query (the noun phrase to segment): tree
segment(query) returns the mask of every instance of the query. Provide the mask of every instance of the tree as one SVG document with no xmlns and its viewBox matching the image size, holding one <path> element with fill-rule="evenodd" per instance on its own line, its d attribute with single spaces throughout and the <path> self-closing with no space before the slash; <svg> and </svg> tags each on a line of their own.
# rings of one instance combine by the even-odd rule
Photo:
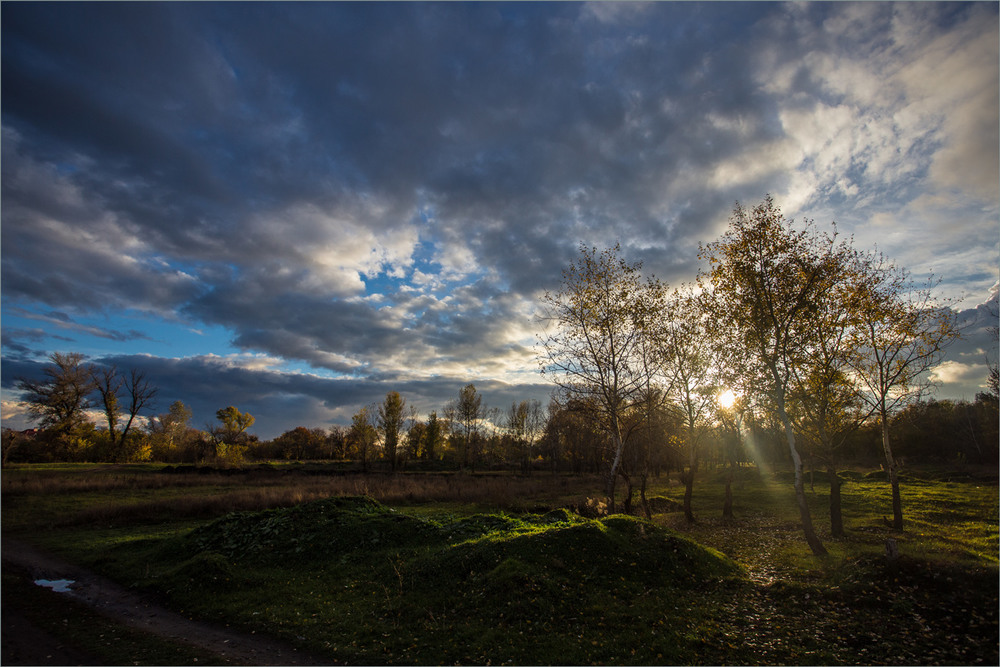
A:
<svg viewBox="0 0 1000 667">
<path fill-rule="evenodd" d="M 533 448 L 544 430 L 545 421 L 542 415 L 540 402 L 536 400 L 525 400 L 518 403 L 513 403 L 507 413 L 506 418 L 506 430 L 515 449 L 514 455 L 519 462 L 522 473 L 526 474 L 530 473 L 530 465 Z"/>
<path fill-rule="evenodd" d="M 460 468 L 463 472 L 470 464 L 474 472 L 477 457 L 475 450 L 480 433 L 480 421 L 485 418 L 487 410 L 482 403 L 482 396 L 477 391 L 474 385 L 470 383 L 461 389 L 457 401 L 450 403 L 447 408 L 448 420 L 454 426 L 450 429 L 460 437 L 461 449 L 461 459 Z"/>
<path fill-rule="evenodd" d="M 172 403 L 167 413 L 162 413 L 151 418 L 149 422 L 149 429 L 154 445 L 154 458 L 161 460 L 173 460 L 186 455 L 181 449 L 190 442 L 197 431 L 190 428 L 190 421 L 192 417 L 192 412 L 182 401 L 178 400 Z"/>
<path fill-rule="evenodd" d="M 679 409 L 683 420 L 687 467 L 680 478 L 685 485 L 684 510 L 686 521 L 694 522 L 692 507 L 693 483 L 696 470 L 698 445 L 708 426 L 707 419 L 712 413 L 718 391 L 717 367 L 712 348 L 709 344 L 703 306 L 697 294 L 690 288 L 675 290 L 667 301 L 655 329 L 654 337 L 660 370 L 666 378 L 667 395 Z"/>
<path fill-rule="evenodd" d="M 128 436 L 135 419 L 141 410 L 150 405 L 158 391 L 147 379 L 144 372 L 133 368 L 127 376 L 121 374 L 115 365 L 99 369 L 92 369 L 93 385 L 98 393 L 108 427 L 108 435 L 110 447 L 110 454 L 114 460 L 126 460 L 131 457 L 128 448 Z M 127 416 L 119 434 L 118 427 L 123 415 L 123 406 L 119 395 L 123 389 L 126 395 L 124 410 Z"/>
<path fill-rule="evenodd" d="M 794 424 L 810 443 L 816 457 L 825 467 L 829 478 L 830 488 L 829 500 L 831 535 L 836 538 L 845 537 L 840 489 L 841 481 L 838 471 L 839 452 L 851 436 L 870 415 L 870 411 L 863 410 L 856 388 L 843 372 L 831 366 L 819 366 L 809 369 L 805 375 L 796 379 L 794 386 L 789 391 L 789 415 Z"/>
<path fill-rule="evenodd" d="M 0 442 L 2 442 L 2 459 L 0 459 L 0 467 L 6 467 L 10 455 L 17 449 L 21 442 L 21 435 L 9 428 L 4 427 L 0 433 Z"/>
<path fill-rule="evenodd" d="M 406 402 L 397 391 L 389 391 L 383 402 L 378 407 L 378 428 L 383 440 L 384 455 L 390 462 L 391 471 L 396 471 L 399 454 L 400 441 L 406 416 L 405 410 Z"/>
<path fill-rule="evenodd" d="M 38 381 L 18 377 L 16 387 L 24 393 L 23 399 L 28 405 L 28 411 L 40 420 L 39 425 L 42 429 L 51 429 L 61 434 L 67 434 L 86 420 L 85 413 L 92 405 L 88 398 L 94 388 L 91 369 L 83 364 L 85 357 L 81 354 L 55 352 L 49 358 L 52 363 L 43 370 L 43 379 Z"/>
<path fill-rule="evenodd" d="M 561 461 L 568 460 L 572 471 L 577 474 L 586 471 L 595 473 L 603 469 L 603 457 L 607 449 L 607 434 L 600 424 L 599 411 L 591 401 L 570 398 L 565 400 L 554 392 L 548 408 L 549 416 L 547 421 L 543 445 L 552 464 L 552 471 L 556 472 Z"/>
<path fill-rule="evenodd" d="M 858 260 L 857 268 L 860 278 L 852 298 L 854 352 L 849 359 L 852 372 L 862 389 L 861 395 L 878 417 L 881 427 L 882 449 L 892 494 L 893 518 L 891 525 L 894 530 L 903 530 L 903 520 L 897 461 L 893 454 L 890 436 L 890 418 L 894 411 L 921 396 L 930 385 L 925 372 L 938 363 L 946 347 L 959 336 L 955 312 L 934 300 L 931 282 L 917 286 L 907 271 L 897 266 L 879 253 L 872 253 Z"/>
<path fill-rule="evenodd" d="M 276 452 L 286 459 L 291 460 L 303 460 L 307 458 L 314 458 L 322 449 L 326 441 L 326 434 L 320 429 L 309 429 L 303 426 L 299 426 L 284 433 L 273 441 Z"/>
<path fill-rule="evenodd" d="M 648 386 L 648 368 L 643 357 L 645 328 L 649 321 L 644 295 L 645 287 L 639 279 L 640 264 L 629 264 L 619 257 L 622 248 L 617 245 L 601 252 L 581 246 L 581 256 L 564 271 L 560 289 L 556 293 L 546 292 L 542 300 L 546 321 L 551 327 L 540 338 L 539 360 L 544 374 L 549 374 L 569 400 L 589 401 L 598 408 L 600 424 L 611 440 L 612 454 L 605 475 L 605 488 L 611 512 L 615 511 L 615 485 L 626 441 L 625 415 L 642 401 Z"/>
<path fill-rule="evenodd" d="M 1000 400 L 1000 361 L 997 357 L 997 343 L 1000 342 L 1000 323 L 998 323 L 998 311 L 992 305 L 987 309 L 994 323 L 994 324 L 986 328 L 993 341 L 992 353 L 987 355 L 986 359 L 988 370 L 986 395 L 995 401 Z"/>
<path fill-rule="evenodd" d="M 815 555 L 825 555 L 827 551 L 815 533 L 804 489 L 803 465 L 787 403 L 790 382 L 809 342 L 808 329 L 813 326 L 817 307 L 833 284 L 841 278 L 849 247 L 837 242 L 836 234 L 817 233 L 808 220 L 804 230 L 794 230 L 792 220 L 786 220 L 769 194 L 760 205 L 748 210 L 737 202 L 727 232 L 718 240 L 702 247 L 700 256 L 711 264 L 709 271 L 698 276 L 708 291 L 705 303 L 717 336 L 726 340 L 725 348 L 734 355 L 727 361 L 759 385 L 781 421 L 794 468 L 794 485 L 799 514 L 806 540 Z"/>
<path fill-rule="evenodd" d="M 424 459 L 429 460 L 434 460 L 438 456 L 445 439 L 445 423 L 439 419 L 436 411 L 432 411 L 428 417 L 421 441 L 421 452 Z"/>
<path fill-rule="evenodd" d="M 374 406 L 360 408 L 352 417 L 352 423 L 347 438 L 357 457 L 361 460 L 363 470 L 367 472 L 378 434 L 377 430 L 374 424 L 376 410 Z"/>
<path fill-rule="evenodd" d="M 325 439 L 326 449 L 325 454 L 327 459 L 342 459 L 347 458 L 349 428 L 341 425 L 335 425 L 330 427 Z"/>
<path fill-rule="evenodd" d="M 241 462 L 246 451 L 248 438 L 246 432 L 253 424 L 255 420 L 251 414 L 240 412 L 235 406 L 229 406 L 217 411 L 216 416 L 222 426 L 210 429 L 216 449 L 216 455 L 219 459 L 237 463 Z"/>
<path fill-rule="evenodd" d="M 832 537 L 844 537 L 840 490 L 841 482 L 837 469 L 839 452 L 850 437 L 871 414 L 871 410 L 865 410 L 850 372 L 850 358 L 855 351 L 853 345 L 853 327 L 857 316 L 852 308 L 854 296 L 862 286 L 859 281 L 865 280 L 864 272 L 857 271 L 858 254 L 843 255 L 846 262 L 839 274 L 839 279 L 830 283 L 823 298 L 812 303 L 810 326 L 801 332 L 807 339 L 796 365 L 792 367 L 792 375 L 788 395 L 789 408 L 788 413 L 793 423 L 812 445 L 812 452 L 826 467 L 830 485 L 829 505 Z"/>
<path fill-rule="evenodd" d="M 168 412 L 159 415 L 151 419 L 152 429 L 162 432 L 167 435 L 170 440 L 169 444 L 172 446 L 177 439 L 184 433 L 189 426 L 192 415 L 192 410 L 181 401 L 177 400 L 171 404 Z"/>
<path fill-rule="evenodd" d="M 742 396 L 738 396 L 730 389 L 716 397 L 715 406 L 715 411 L 719 421 L 716 433 L 721 435 L 721 442 L 724 459 L 728 465 L 723 505 L 723 519 L 728 520 L 733 519 L 732 503 L 732 483 L 735 475 L 737 459 L 741 448 L 743 433 L 743 425 L 747 412 L 748 407 Z"/>
</svg>

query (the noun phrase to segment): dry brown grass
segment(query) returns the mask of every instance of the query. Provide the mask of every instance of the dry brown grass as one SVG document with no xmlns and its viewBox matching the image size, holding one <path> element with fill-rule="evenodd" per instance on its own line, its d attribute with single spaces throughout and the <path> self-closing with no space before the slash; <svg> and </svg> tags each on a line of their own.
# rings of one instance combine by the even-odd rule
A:
<svg viewBox="0 0 1000 667">
<path fill-rule="evenodd" d="M 61 497 L 71 502 L 78 495 L 82 501 L 74 512 L 60 512 L 55 525 L 117 524 L 187 518 L 213 517 L 236 511 L 253 511 L 291 506 L 327 497 L 364 495 L 387 504 L 458 503 L 511 511 L 543 511 L 553 507 L 576 503 L 600 487 L 596 479 L 545 474 L 526 477 L 504 474 L 463 475 L 443 473 L 355 473 L 323 475 L 265 471 L 163 474 L 148 471 L 124 473 L 97 470 L 71 474 L 48 471 L 2 476 L 3 497 L 12 500 L 51 497 Z"/>
<path fill-rule="evenodd" d="M 176 475 L 172 476 L 155 474 L 103 472 L 99 471 L 69 474 L 50 471 L 30 472 L 19 471 L 15 473 L 4 473 L 0 486 L 5 496 L 108 492 L 175 487 L 216 486 L 235 486 L 245 483 L 245 478 L 219 474 L 197 475 Z"/>
</svg>

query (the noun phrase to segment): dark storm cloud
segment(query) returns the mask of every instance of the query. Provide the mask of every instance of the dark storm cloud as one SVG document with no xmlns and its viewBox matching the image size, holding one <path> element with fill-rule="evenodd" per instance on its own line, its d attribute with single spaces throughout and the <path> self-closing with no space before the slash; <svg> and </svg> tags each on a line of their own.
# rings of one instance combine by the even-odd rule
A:
<svg viewBox="0 0 1000 667">
<path fill-rule="evenodd" d="M 2 27 L 3 219 L 2 289 L 5 303 L 81 314 L 122 310 L 226 328 L 235 347 L 369 379 L 488 371 L 498 378 L 516 361 L 531 363 L 525 333 L 536 293 L 554 287 L 580 244 L 608 246 L 620 241 L 629 260 L 673 284 L 694 277 L 698 244 L 720 233 L 735 201 L 755 202 L 767 192 L 786 193 L 797 207 L 861 203 L 856 220 L 902 206 L 893 197 L 915 193 L 933 171 L 932 147 L 949 144 L 940 109 L 921 106 L 941 83 L 918 66 L 899 88 L 885 85 L 889 73 L 905 70 L 892 54 L 905 53 L 911 66 L 954 52 L 933 41 L 953 28 L 963 44 L 983 35 L 968 28 L 996 18 L 996 8 L 975 5 L 700 3 L 7 3 Z M 837 78 L 841 63 L 860 79 L 847 87 Z M 969 89 L 995 77 L 995 57 Z M 958 183 L 968 168 L 938 170 Z M 972 118 L 965 102 L 947 117 Z M 317 414 L 327 400 L 309 393 Z M 356 397 L 357 387 L 336 397 Z"/>
<path fill-rule="evenodd" d="M 241 235 L 246 216 L 298 200 L 338 201 L 342 188 L 367 190 L 402 211 L 413 203 L 413 190 L 426 187 L 444 225 L 476 225 L 500 219 L 508 232 L 483 236 L 479 256 L 520 277 L 520 264 L 505 265 L 505 257 L 564 258 L 585 230 L 612 222 L 624 232 L 669 239 L 670 231 L 652 208 L 663 173 L 684 162 L 694 164 L 735 151 L 748 138 L 714 136 L 707 156 L 705 116 L 737 107 L 742 115 L 758 113 L 741 53 L 705 61 L 702 22 L 732 8 L 673 7 L 649 13 L 626 31 L 577 16 L 580 5 L 548 5 L 526 9 L 488 5 L 294 5 L 274 4 L 33 7 L 13 7 L 4 15 L 4 118 L 39 149 L 90 156 L 93 168 L 72 178 L 134 224 L 158 247 L 183 259 L 250 261 L 259 257 L 260 246 Z M 567 228 L 571 190 L 586 190 L 588 201 L 579 229 Z M 540 227 L 563 244 L 526 243 L 520 253 L 506 252 L 511 238 L 528 238 Z M 733 35 L 726 29 L 710 36 L 723 43 Z M 659 108 L 672 99 L 681 101 L 667 114 Z M 393 225 L 389 216 L 366 223 Z M 149 198 L 167 210 L 154 211 Z"/>
</svg>

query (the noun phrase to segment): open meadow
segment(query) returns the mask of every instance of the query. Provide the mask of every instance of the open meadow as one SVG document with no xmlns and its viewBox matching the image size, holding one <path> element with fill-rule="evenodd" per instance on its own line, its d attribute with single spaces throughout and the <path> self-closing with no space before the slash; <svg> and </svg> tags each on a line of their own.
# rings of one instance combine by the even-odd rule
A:
<svg viewBox="0 0 1000 667">
<path fill-rule="evenodd" d="M 892 532 L 882 518 L 891 514 L 889 487 L 876 471 L 842 472 L 846 538 L 834 541 L 829 535 L 828 484 L 819 472 L 807 490 L 817 528 L 831 555 L 822 559 L 812 556 L 799 527 L 789 474 L 760 475 L 754 468 L 742 469 L 733 485 L 733 521 L 722 520 L 723 474 L 700 472 L 694 490 L 695 524 L 686 522 L 677 502 L 683 493 L 674 476 L 654 479 L 648 491 L 653 520 L 624 515 L 587 517 L 574 512 L 601 488 L 598 478 L 557 474 L 346 473 L 320 464 L 290 464 L 223 470 L 137 465 L 60 464 L 5 467 L 2 478 L 2 537 L 26 543 L 118 582 L 191 619 L 286 641 L 333 663 L 378 664 L 998 664 L 998 487 L 996 470 L 908 470 L 902 479 L 905 531 Z M 31 622 L 106 664 L 200 664 L 225 661 L 177 642 L 120 627 L 58 594 L 25 584 L 27 574 L 4 564 L 4 609 L 22 609 Z M 885 557 L 889 537 L 898 544 L 898 558 Z"/>
</svg>

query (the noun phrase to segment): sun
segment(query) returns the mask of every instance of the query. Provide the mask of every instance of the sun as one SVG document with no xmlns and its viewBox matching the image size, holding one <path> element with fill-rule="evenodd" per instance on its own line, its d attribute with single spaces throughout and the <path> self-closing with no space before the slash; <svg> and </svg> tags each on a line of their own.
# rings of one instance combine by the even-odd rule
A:
<svg viewBox="0 0 1000 667">
<path fill-rule="evenodd" d="M 717 396 L 717 401 L 720 406 L 725 409 L 731 408 L 735 403 L 737 397 L 731 389 L 728 389 Z"/>
</svg>

